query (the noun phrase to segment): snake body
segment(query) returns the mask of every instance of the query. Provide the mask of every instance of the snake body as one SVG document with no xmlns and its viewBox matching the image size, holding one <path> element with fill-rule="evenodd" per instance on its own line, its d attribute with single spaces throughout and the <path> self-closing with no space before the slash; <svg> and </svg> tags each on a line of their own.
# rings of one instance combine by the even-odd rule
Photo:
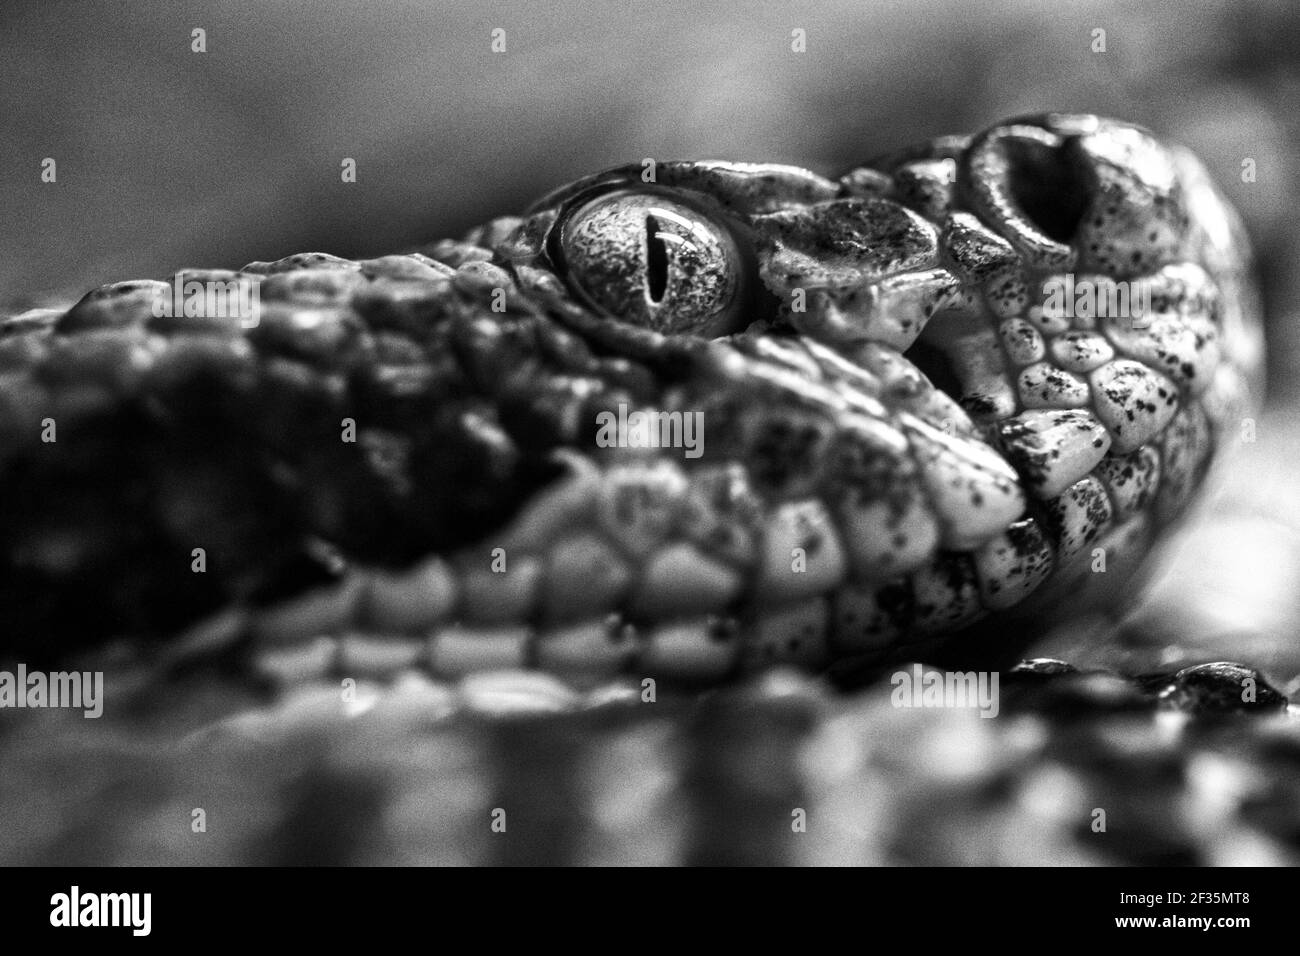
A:
<svg viewBox="0 0 1300 956">
<path fill-rule="evenodd" d="M 224 315 L 157 315 L 167 282 L 134 280 L 97 288 L 71 307 L 31 310 L 0 327 L 0 521 L 6 529 L 0 592 L 7 655 L 39 659 L 125 637 L 172 662 L 195 655 L 234 660 L 274 680 L 392 676 L 414 668 L 454 679 L 482 671 L 535 667 L 580 682 L 627 674 L 710 683 L 781 661 L 809 667 L 904 653 L 921 641 L 950 641 L 982 617 L 1063 615 L 1092 596 L 1105 599 L 1185 509 L 1259 393 L 1260 331 L 1247 242 L 1235 216 L 1195 158 L 1135 127 L 1090 116 L 1049 115 L 1004 123 L 974 137 L 938 139 L 830 179 L 793 166 L 670 161 L 610 171 L 560 189 L 530 209 L 413 253 L 354 262 L 315 252 L 228 270 L 188 271 L 186 280 L 255 284 L 261 305 L 255 325 Z M 700 425 L 700 454 L 643 440 L 598 441 L 600 422 L 638 412 Z M 1118 290 L 1150 305 L 1142 316 L 1052 307 L 1049 290 L 1088 287 L 1112 303 Z"/>
<path fill-rule="evenodd" d="M 532 208 L 414 253 L 353 262 L 317 252 L 184 278 L 258 290 L 257 320 L 216 310 L 160 310 L 174 283 L 116 282 L 66 306 L 27 310 L 0 323 L 0 662 L 105 671 L 104 719 L 68 709 L 0 711 L 0 861 L 32 863 L 664 863 L 1190 863 L 1295 862 L 1299 736 L 1285 694 L 1250 666 L 1159 657 L 1166 671 L 1120 676 L 1038 659 L 1003 670 L 999 721 L 966 709 L 899 709 L 869 663 L 969 648 L 978 627 L 994 638 L 973 658 L 989 669 L 1017 623 L 1036 629 L 1120 597 L 1141 561 L 1197 496 L 1260 396 L 1260 324 L 1247 239 L 1198 161 L 1126 123 L 1051 114 L 906 149 L 832 179 L 789 166 L 702 162 L 643 164 L 577 181 Z M 815 670 L 867 661 L 866 677 L 852 694 L 777 663 Z M 1065 288 L 1093 293 L 1063 311 L 1048 296 Z"/>
</svg>

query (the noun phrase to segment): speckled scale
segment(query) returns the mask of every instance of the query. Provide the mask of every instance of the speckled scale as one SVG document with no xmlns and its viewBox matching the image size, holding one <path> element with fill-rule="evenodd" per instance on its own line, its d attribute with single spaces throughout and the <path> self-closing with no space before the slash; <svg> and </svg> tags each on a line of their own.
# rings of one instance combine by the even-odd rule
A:
<svg viewBox="0 0 1300 956">
<path fill-rule="evenodd" d="M 943 250 L 964 282 L 980 285 L 1018 265 L 1019 260 L 1012 246 L 995 232 L 982 224 L 978 218 L 968 212 L 951 213 L 945 222 L 941 240 Z"/>
<path fill-rule="evenodd" d="M 1179 386 L 1197 395 L 1210 385 L 1210 373 L 1218 364 L 1218 331 L 1210 320 L 1202 315 L 1183 317 L 1157 313 L 1137 323 L 1129 319 L 1104 319 L 1103 323 L 1107 336 L 1119 352 L 1160 371 Z"/>
<path fill-rule="evenodd" d="M 1160 486 L 1161 458 L 1158 448 L 1148 445 L 1126 455 L 1108 456 L 1098 463 L 1094 473 L 1106 486 L 1115 509 L 1116 519 L 1122 521 L 1136 514 L 1146 511 Z"/>
<path fill-rule="evenodd" d="M 1087 165 L 1093 179 L 1091 200 L 1081 219 L 1077 241 L 1082 253 L 1082 265 L 1121 278 L 1144 274 L 1175 260 L 1181 253 L 1191 218 L 1171 154 L 1147 132 L 1133 128 L 1117 130 L 1107 128 L 1074 140 L 1076 150 Z"/>
<path fill-rule="evenodd" d="M 939 544 L 940 525 L 924 491 L 919 467 L 902 432 L 861 419 L 840 434 L 828 458 L 822 482 L 823 493 L 834 510 L 853 569 L 859 578 L 878 580 L 911 570 L 927 560 Z"/>
<path fill-rule="evenodd" d="M 943 552 L 913 575 L 914 616 L 913 629 L 918 635 L 931 635 L 948 631 L 972 623 L 985 613 L 981 605 L 979 583 L 974 562 L 969 554 L 958 552 Z"/>
<path fill-rule="evenodd" d="M 1095 370 L 1089 376 L 1094 406 L 1097 416 L 1112 437 L 1114 450 L 1121 453 L 1132 451 L 1154 439 L 1167 425 L 1178 409 L 1179 390 L 1172 381 L 1142 363 L 1126 360 L 1115 360 Z"/>
<path fill-rule="evenodd" d="M 1042 334 L 1029 322 L 1021 318 L 1014 318 L 1004 321 L 999 328 L 1003 350 L 1014 365 L 1021 366 L 1030 365 L 1043 359 L 1046 353 L 1046 345 Z"/>
<path fill-rule="evenodd" d="M 991 313 L 1000 318 L 1010 318 L 1021 314 L 1027 306 L 1031 298 L 1029 282 L 1024 270 L 1017 266 L 993 276 L 984 283 L 984 300 Z"/>
<path fill-rule="evenodd" d="M 1023 405 L 1026 409 L 1080 408 L 1088 405 L 1091 397 L 1087 381 L 1077 375 L 1045 362 L 1039 362 L 1022 369 L 1017 380 L 1017 390 Z"/>
<path fill-rule="evenodd" d="M 1072 562 L 1093 545 L 1113 521 L 1114 512 L 1104 486 L 1097 478 L 1089 476 L 1073 484 L 1048 504 L 1047 517 L 1049 529 L 1058 543 L 1058 556 L 1062 564 Z"/>
<path fill-rule="evenodd" d="M 1114 356 L 1114 350 L 1104 337 L 1096 333 L 1081 331 L 1070 331 L 1052 338 L 1049 346 L 1053 363 L 1059 368 L 1071 373 L 1080 374 L 1090 372 L 1111 360 Z"/>
<path fill-rule="evenodd" d="M 1053 569 L 1055 559 L 1054 548 L 1035 519 L 1026 518 L 1009 525 L 1004 533 L 988 541 L 974 553 L 974 562 L 979 582 L 982 605 L 991 610 L 1009 608 L 1019 603 L 1045 581 Z"/>
<path fill-rule="evenodd" d="M 1090 471 L 1111 448 L 1111 439 L 1106 429 L 1090 411 L 1080 410 L 1030 410 L 999 424 L 999 435 L 1001 447 L 1032 493 L 1038 498 L 1052 498 Z"/>
<path fill-rule="evenodd" d="M 834 416 L 826 409 L 798 404 L 765 404 L 755 400 L 749 399 L 738 395 L 722 397 L 703 406 L 704 422 L 716 422 L 722 431 L 713 445 L 718 454 L 745 463 L 752 483 L 761 494 L 782 498 L 805 496 L 816 492 L 828 457 L 837 440 Z"/>
<path fill-rule="evenodd" d="M 770 244 L 771 254 L 763 269 L 774 284 L 785 288 L 804 287 L 843 288 L 934 265 L 937 257 L 938 236 L 933 226 L 911 211 L 884 200 L 868 198 L 845 199 L 756 217 L 755 225 L 764 244 Z"/>
<path fill-rule="evenodd" d="M 970 548 L 984 541 L 1021 515 L 1025 506 L 1025 497 L 1014 470 L 986 444 L 950 436 L 922 422 L 905 419 L 906 433 L 921 471 L 921 476 L 941 524 L 945 546 L 955 549 Z"/>
<path fill-rule="evenodd" d="M 939 221 L 951 209 L 956 177 L 956 161 L 949 158 L 921 159 L 899 165 L 893 172 L 893 195 L 901 202 L 932 221 Z"/>
</svg>

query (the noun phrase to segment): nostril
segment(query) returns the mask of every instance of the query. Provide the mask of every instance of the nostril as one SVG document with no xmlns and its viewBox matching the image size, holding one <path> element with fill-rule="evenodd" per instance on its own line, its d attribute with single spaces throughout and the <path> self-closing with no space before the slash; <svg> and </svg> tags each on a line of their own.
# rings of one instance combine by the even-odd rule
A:
<svg viewBox="0 0 1300 956">
<path fill-rule="evenodd" d="M 1072 269 L 1078 257 L 1072 243 L 1083 219 L 1094 187 L 1089 166 L 1081 156 L 1075 140 L 1035 125 L 1016 124 L 988 131 L 970 147 L 959 163 L 958 186 L 974 211 L 1012 243 L 1030 266 L 1054 271 Z"/>
<path fill-rule="evenodd" d="M 1053 240 L 1067 244 L 1074 239 L 1087 208 L 1089 189 L 1085 167 L 1073 146 L 1076 140 L 1068 140 L 1060 146 L 1052 146 L 1038 141 L 1010 139 L 1006 143 L 1008 166 L 1008 186 L 1011 199 L 1033 226 Z"/>
</svg>

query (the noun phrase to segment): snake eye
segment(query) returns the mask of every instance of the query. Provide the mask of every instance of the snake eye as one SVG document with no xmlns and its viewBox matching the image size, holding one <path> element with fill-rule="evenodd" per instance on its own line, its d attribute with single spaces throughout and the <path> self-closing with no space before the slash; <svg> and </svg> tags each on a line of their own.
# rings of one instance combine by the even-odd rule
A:
<svg viewBox="0 0 1300 956">
<path fill-rule="evenodd" d="M 661 333 L 718 336 L 739 330 L 743 264 L 738 246 L 728 229 L 687 204 L 649 192 L 622 191 L 604 194 L 576 207 L 559 228 L 559 263 L 572 286 L 594 306 L 607 313 Z"/>
</svg>

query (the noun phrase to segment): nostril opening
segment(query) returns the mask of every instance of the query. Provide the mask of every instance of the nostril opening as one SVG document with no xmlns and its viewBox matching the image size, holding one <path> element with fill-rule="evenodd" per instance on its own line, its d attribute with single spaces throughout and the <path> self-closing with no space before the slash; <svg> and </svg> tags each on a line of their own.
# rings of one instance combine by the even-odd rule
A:
<svg viewBox="0 0 1300 956">
<path fill-rule="evenodd" d="M 1072 145 L 1072 140 L 1055 147 L 1039 142 L 1020 139 L 1008 139 L 1005 144 L 1008 167 L 1007 185 L 1012 200 L 1035 228 L 1056 242 L 1068 243 L 1073 239 L 1087 209 L 1090 187 L 1085 168 Z"/>
<path fill-rule="evenodd" d="M 656 304 L 662 301 L 666 290 L 668 267 L 668 257 L 664 242 L 660 235 L 660 228 L 657 219 L 651 215 L 647 215 L 645 220 L 646 236 L 646 264 L 647 290 L 650 301 Z"/>
</svg>

